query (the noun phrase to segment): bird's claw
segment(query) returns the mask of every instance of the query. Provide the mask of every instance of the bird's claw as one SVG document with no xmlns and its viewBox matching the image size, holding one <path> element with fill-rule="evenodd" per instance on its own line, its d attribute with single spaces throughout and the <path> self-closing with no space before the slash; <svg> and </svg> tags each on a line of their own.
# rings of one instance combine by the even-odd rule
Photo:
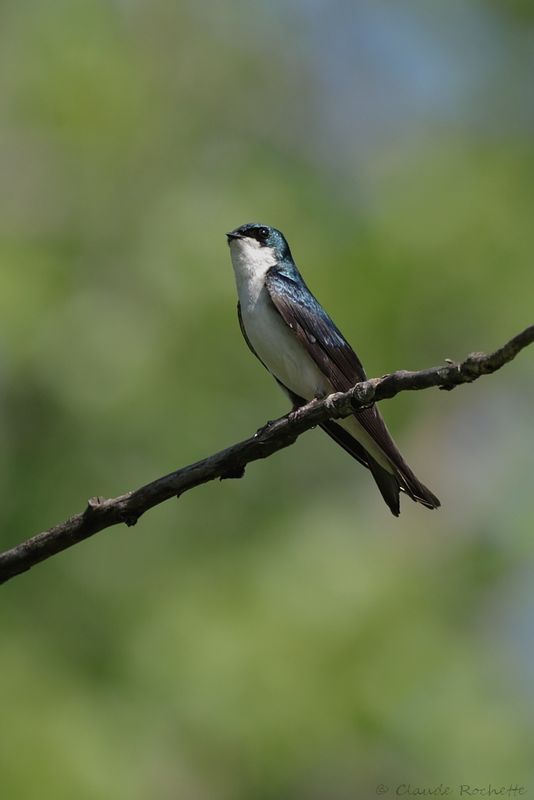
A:
<svg viewBox="0 0 534 800">
<path fill-rule="evenodd" d="M 287 414 L 287 419 L 290 424 L 293 424 L 297 422 L 300 418 L 301 414 L 300 407 L 296 407 L 298 408 L 295 408 Z"/>
</svg>

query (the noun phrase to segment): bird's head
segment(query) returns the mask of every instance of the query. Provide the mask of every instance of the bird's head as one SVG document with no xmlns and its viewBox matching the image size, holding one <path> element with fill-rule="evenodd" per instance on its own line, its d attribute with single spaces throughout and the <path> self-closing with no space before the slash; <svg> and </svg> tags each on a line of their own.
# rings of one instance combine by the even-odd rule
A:
<svg viewBox="0 0 534 800">
<path fill-rule="evenodd" d="M 227 234 L 227 239 L 231 250 L 233 262 L 245 260 L 259 264 L 273 265 L 292 258 L 289 246 L 283 234 L 276 228 L 258 223 L 246 223 Z"/>
</svg>

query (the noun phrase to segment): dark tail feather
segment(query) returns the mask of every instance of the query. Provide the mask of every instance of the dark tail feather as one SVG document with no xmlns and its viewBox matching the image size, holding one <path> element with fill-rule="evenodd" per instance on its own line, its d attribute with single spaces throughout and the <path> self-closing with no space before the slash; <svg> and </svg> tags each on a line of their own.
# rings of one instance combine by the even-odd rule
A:
<svg viewBox="0 0 534 800">
<path fill-rule="evenodd" d="M 404 461 L 402 466 L 399 470 L 398 477 L 401 489 L 405 492 L 415 501 L 430 509 L 434 509 L 439 508 L 441 504 L 439 500 L 424 484 L 420 482 Z"/>
<path fill-rule="evenodd" d="M 400 513 L 400 492 L 401 488 L 397 476 L 387 471 L 371 458 L 369 458 L 369 468 L 380 492 L 384 500 L 388 506 L 391 512 L 394 516 L 398 517 Z"/>
<path fill-rule="evenodd" d="M 370 455 L 360 443 L 347 431 L 335 422 L 330 419 L 321 424 L 321 428 L 338 444 L 355 459 L 361 463 L 364 467 L 369 468 Z"/>
</svg>

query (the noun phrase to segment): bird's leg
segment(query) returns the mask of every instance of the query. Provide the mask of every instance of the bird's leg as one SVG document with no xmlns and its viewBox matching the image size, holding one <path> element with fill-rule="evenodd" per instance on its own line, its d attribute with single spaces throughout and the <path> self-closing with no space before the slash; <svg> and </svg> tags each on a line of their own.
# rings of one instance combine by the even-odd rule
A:
<svg viewBox="0 0 534 800">
<path fill-rule="evenodd" d="M 287 418 L 288 422 L 293 423 L 297 421 L 299 417 L 299 412 L 302 406 L 298 404 L 293 404 L 292 410 L 286 415 L 286 420 Z"/>
</svg>

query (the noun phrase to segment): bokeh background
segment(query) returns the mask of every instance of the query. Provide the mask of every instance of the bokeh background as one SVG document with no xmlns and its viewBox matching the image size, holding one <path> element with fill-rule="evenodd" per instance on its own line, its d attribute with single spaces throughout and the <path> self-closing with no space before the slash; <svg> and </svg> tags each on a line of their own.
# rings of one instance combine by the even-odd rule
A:
<svg viewBox="0 0 534 800">
<path fill-rule="evenodd" d="M 430 366 L 475 350 L 491 350 L 533 320 L 534 182 L 533 4 L 528 0 L 421 2 L 286 0 L 215 3 L 160 0 L 6 0 L 0 10 L 0 537 L 5 548 L 79 511 L 92 495 L 114 496 L 230 444 L 288 409 L 285 399 L 242 342 L 235 314 L 235 287 L 224 232 L 249 220 L 261 220 L 283 229 L 310 285 L 358 351 L 370 374 Z M 434 514 L 405 501 L 399 521 L 390 516 L 367 473 L 317 430 L 289 449 L 248 468 L 245 480 L 206 485 L 147 514 L 134 529 L 110 529 L 1 588 L 0 787 L 2 798 L 154 800 L 342 800 L 375 796 L 376 785 L 420 787 L 522 783 L 534 793 L 534 652 L 533 353 L 526 352 L 500 373 L 457 391 L 405 394 L 382 405 L 384 413 L 412 467 L 442 499 L 443 508 Z"/>
</svg>

